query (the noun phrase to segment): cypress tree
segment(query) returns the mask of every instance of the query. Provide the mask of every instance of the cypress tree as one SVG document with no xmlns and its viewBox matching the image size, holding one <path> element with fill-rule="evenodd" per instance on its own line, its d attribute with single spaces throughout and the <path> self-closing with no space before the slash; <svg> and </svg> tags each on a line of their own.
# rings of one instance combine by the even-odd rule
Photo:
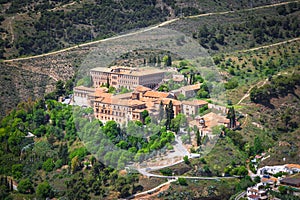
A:
<svg viewBox="0 0 300 200">
<path fill-rule="evenodd" d="M 161 60 L 159 56 L 158 55 L 157 62 L 160 67 L 161 63 Z"/>
<path fill-rule="evenodd" d="M 170 122 L 173 118 L 174 120 L 174 112 L 172 100 L 169 102 L 170 118 Z"/>
<path fill-rule="evenodd" d="M 236 119 L 234 107 L 230 107 L 227 114 L 227 118 L 231 121 L 229 123 L 229 128 L 235 128 L 236 124 Z"/>
<path fill-rule="evenodd" d="M 168 57 L 167 61 L 166 66 L 171 66 L 172 64 L 172 60 L 170 55 L 168 55 Z"/>
<path fill-rule="evenodd" d="M 13 180 L 11 178 L 10 185 L 10 191 L 13 191 Z"/>
<path fill-rule="evenodd" d="M 163 103 L 161 100 L 159 110 L 159 118 L 160 122 L 164 117 L 165 113 L 164 110 Z"/>
<path fill-rule="evenodd" d="M 170 116 L 169 107 L 166 105 L 165 107 L 166 119 L 165 125 L 167 130 L 169 129 L 170 120 L 169 122 L 170 119 Z"/>
<path fill-rule="evenodd" d="M 171 120 L 174 119 L 174 112 L 173 105 L 172 101 L 170 101 L 168 106 L 166 106 L 166 119 L 167 119 L 166 123 L 166 127 L 169 131 L 170 128 Z"/>
<path fill-rule="evenodd" d="M 199 128 L 196 133 L 197 145 L 198 146 L 202 145 L 201 144 L 201 140 Z"/>
<path fill-rule="evenodd" d="M 109 78 L 107 75 L 107 88 L 109 88 L 110 87 Z"/>
</svg>

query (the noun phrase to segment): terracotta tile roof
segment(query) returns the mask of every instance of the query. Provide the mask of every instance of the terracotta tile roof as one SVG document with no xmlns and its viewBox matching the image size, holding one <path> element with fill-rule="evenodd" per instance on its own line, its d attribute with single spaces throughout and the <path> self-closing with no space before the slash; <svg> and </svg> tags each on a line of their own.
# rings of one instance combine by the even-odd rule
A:
<svg viewBox="0 0 300 200">
<path fill-rule="evenodd" d="M 154 91 L 150 90 L 152 91 L 148 91 L 142 96 L 146 97 L 159 98 L 166 98 L 170 95 L 169 93 Z"/>
<path fill-rule="evenodd" d="M 262 178 L 261 181 L 262 182 L 264 183 L 273 182 L 273 183 L 278 182 L 278 179 L 274 177 L 269 177 L 271 178 Z"/>
<path fill-rule="evenodd" d="M 209 113 L 203 116 L 204 119 L 207 126 L 210 127 L 216 126 L 218 125 L 225 124 L 229 123 L 229 119 L 228 119 L 224 116 L 219 115 L 215 113 L 211 112 L 212 113 Z"/>
<path fill-rule="evenodd" d="M 155 105 L 153 101 L 144 101 L 146 104 L 147 109 L 155 108 Z"/>
<path fill-rule="evenodd" d="M 194 106 L 199 105 L 205 105 L 209 103 L 203 100 L 194 100 L 192 101 L 182 101 L 182 104 L 189 105 L 196 105 Z"/>
<path fill-rule="evenodd" d="M 144 92 L 151 91 L 151 89 L 150 88 L 139 85 L 139 87 L 138 85 L 135 89 L 135 91 L 140 92 Z"/>
<path fill-rule="evenodd" d="M 109 94 L 107 93 L 108 89 L 107 88 L 101 87 L 102 88 L 97 88 L 94 90 L 95 92 L 88 95 L 88 96 L 93 97 L 97 98 L 95 97 L 101 97 L 105 94 Z"/>
<path fill-rule="evenodd" d="M 146 103 L 139 100 L 130 100 L 128 101 L 129 105 L 145 105 Z"/>
<path fill-rule="evenodd" d="M 109 103 L 110 102 L 111 104 L 111 100 L 112 94 L 108 93 L 97 93 L 99 94 L 95 94 L 95 102 Z"/>
<path fill-rule="evenodd" d="M 177 100 L 169 98 L 164 98 L 160 100 L 158 100 L 155 102 L 160 104 L 161 100 L 162 101 L 164 105 L 168 105 L 170 102 L 171 100 L 174 106 L 181 105 L 181 102 Z"/>
<path fill-rule="evenodd" d="M 285 166 L 288 168 L 295 168 L 300 169 L 300 165 L 298 164 L 286 164 Z"/>
</svg>

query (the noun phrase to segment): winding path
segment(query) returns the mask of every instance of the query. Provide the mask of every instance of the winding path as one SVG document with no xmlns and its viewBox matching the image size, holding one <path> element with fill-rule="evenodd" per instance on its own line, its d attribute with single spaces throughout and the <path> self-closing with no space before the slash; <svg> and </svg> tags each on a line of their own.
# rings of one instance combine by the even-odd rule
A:
<svg viewBox="0 0 300 200">
<path fill-rule="evenodd" d="M 97 44 L 102 42 L 109 41 L 121 38 L 135 35 L 141 33 L 145 32 L 162 27 L 163 26 L 170 24 L 181 19 L 182 18 L 173 18 L 175 19 L 168 20 L 157 25 L 138 30 L 134 32 L 128 33 L 123 35 L 119 35 L 114 37 L 104 39 L 86 43 L 59 50 L 57 51 L 46 53 L 34 56 L 24 57 L 6 60 L 2 61 L 5 62 L 11 62 L 16 61 L 25 60 L 42 57 L 46 56 L 60 53 L 74 49 L 81 47 L 85 47 L 90 45 Z M 261 9 L 283 5 L 289 4 L 295 2 L 299 2 L 299 0 L 295 1 L 293 1 L 285 2 L 274 4 L 262 6 L 257 7 L 248 9 L 231 11 L 218 12 L 201 14 L 200 15 L 196 15 L 184 17 L 184 19 L 188 18 L 193 19 L 191 18 L 196 18 L 214 15 L 222 15 L 237 12 L 254 10 Z M 273 45 L 277 45 L 281 43 L 287 43 L 287 42 L 300 39 L 300 38 L 296 38 L 294 39 L 274 44 Z M 265 46 L 254 48 L 250 50 L 255 50 L 261 48 L 265 48 L 268 46 L 273 46 L 271 45 L 273 44 Z M 249 51 L 249 50 L 245 50 L 245 51 Z"/>
<path fill-rule="evenodd" d="M 271 44 L 258 47 L 253 48 L 240 51 L 237 52 L 243 52 L 241 53 L 248 52 L 258 50 L 267 48 L 276 46 L 292 42 L 300 40 L 300 37 L 298 37 L 296 38 L 291 39 L 284 41 L 280 42 Z"/>
<path fill-rule="evenodd" d="M 238 200 L 245 196 L 247 193 L 248 192 L 244 191 L 242 192 L 235 197 L 235 200 Z"/>
<path fill-rule="evenodd" d="M 250 96 L 250 93 L 252 89 L 256 86 L 258 86 L 258 88 L 262 87 L 263 86 L 267 83 L 268 79 L 269 78 L 266 78 L 263 83 L 264 84 L 258 85 L 262 82 L 259 82 L 256 84 L 250 87 L 246 93 L 239 101 L 237 104 L 238 105 L 245 99 Z"/>
<path fill-rule="evenodd" d="M 169 180 L 166 182 L 157 186 L 157 187 L 151 189 L 146 191 L 135 194 L 132 195 L 126 198 L 127 199 L 131 199 L 146 195 L 151 194 L 154 192 L 155 192 L 161 188 L 165 186 L 171 184 L 169 183 L 174 182 L 176 181 L 174 178 L 173 180 Z"/>
<path fill-rule="evenodd" d="M 161 166 L 156 166 L 144 168 L 138 168 L 139 173 L 143 175 L 148 177 L 152 177 L 168 179 L 168 181 L 156 187 L 146 191 L 132 195 L 131 196 L 126 198 L 126 199 L 130 199 L 150 194 L 169 184 L 178 180 L 178 178 L 192 179 L 195 180 L 218 180 L 226 178 L 226 179 L 237 178 L 235 177 L 210 177 L 200 176 L 202 177 L 196 176 L 167 176 L 156 174 L 151 173 L 151 171 L 156 171 L 160 169 L 176 165 L 183 162 L 183 159 L 180 160 L 176 162 Z M 176 152 L 182 156 L 187 155 L 191 158 L 195 158 L 201 156 L 198 154 L 190 154 L 186 148 L 184 146 L 181 141 L 179 137 L 175 136 L 176 146 Z"/>
</svg>

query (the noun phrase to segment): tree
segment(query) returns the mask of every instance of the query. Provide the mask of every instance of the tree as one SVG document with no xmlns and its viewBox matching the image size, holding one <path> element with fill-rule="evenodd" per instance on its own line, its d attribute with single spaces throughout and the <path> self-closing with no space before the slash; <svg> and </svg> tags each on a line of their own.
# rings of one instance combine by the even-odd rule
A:
<svg viewBox="0 0 300 200">
<path fill-rule="evenodd" d="M 179 94 L 178 96 L 178 100 L 181 101 L 185 100 L 186 98 L 183 94 Z"/>
<path fill-rule="evenodd" d="M 189 84 L 192 85 L 193 85 L 195 81 L 195 74 L 193 70 L 192 69 L 190 73 L 190 77 Z"/>
<path fill-rule="evenodd" d="M 161 84 L 158 89 L 158 91 L 164 92 L 168 92 L 169 90 L 169 88 L 167 84 Z"/>
<path fill-rule="evenodd" d="M 197 92 L 197 96 L 200 98 L 209 98 L 209 90 L 208 86 L 206 82 L 205 82 L 200 86 L 200 90 Z"/>
<path fill-rule="evenodd" d="M 52 188 L 48 182 L 43 182 L 41 183 L 37 186 L 37 188 L 36 193 L 38 197 L 43 198 L 43 199 L 48 198 L 46 197 L 52 198 L 53 196 Z"/>
<path fill-rule="evenodd" d="M 165 176 L 172 176 L 172 170 L 169 168 L 164 168 L 160 170 L 160 174 L 161 173 Z"/>
<path fill-rule="evenodd" d="M 126 197 L 127 197 L 131 194 L 129 192 L 131 187 L 129 186 L 131 185 L 125 184 L 127 185 L 123 185 L 122 189 L 121 189 L 119 197 L 123 198 Z"/>
<path fill-rule="evenodd" d="M 147 116 L 148 117 L 149 116 L 149 112 L 147 110 L 143 110 L 145 111 L 142 111 L 141 116 L 143 124 L 145 124 L 145 120 Z"/>
<path fill-rule="evenodd" d="M 224 40 L 225 38 L 223 34 L 217 34 L 216 39 L 217 42 L 222 45 L 224 44 Z"/>
<path fill-rule="evenodd" d="M 150 124 L 151 122 L 151 117 L 149 116 L 148 115 L 145 119 L 145 124 Z"/>
<path fill-rule="evenodd" d="M 47 172 L 48 172 L 52 171 L 55 166 L 54 162 L 52 158 L 49 158 L 43 163 L 42 168 Z"/>
<path fill-rule="evenodd" d="M 199 27 L 198 36 L 199 37 L 205 38 L 208 37 L 209 33 L 210 34 L 208 29 L 207 26 L 208 25 L 203 25 L 200 29 Z"/>
<path fill-rule="evenodd" d="M 36 111 L 35 109 L 33 116 L 33 120 L 35 124 L 36 127 L 38 127 L 44 124 L 45 124 L 46 120 L 45 122 L 45 117 L 44 110 L 42 109 L 37 109 Z"/>
<path fill-rule="evenodd" d="M 262 143 L 259 137 L 257 135 L 254 140 L 254 152 L 257 154 L 261 153 L 263 150 Z"/>
<path fill-rule="evenodd" d="M 166 124 L 165 124 L 168 131 L 170 128 L 171 124 L 171 120 L 174 119 L 174 112 L 172 100 L 171 99 L 169 103 L 166 107 Z"/>
<path fill-rule="evenodd" d="M 24 166 L 23 164 L 15 164 L 13 165 L 12 166 L 12 174 L 15 179 L 18 179 L 22 177 L 22 173 Z"/>
<path fill-rule="evenodd" d="M 183 159 L 185 163 L 186 164 L 188 164 L 186 165 L 190 164 L 190 162 L 188 156 L 187 155 L 183 157 Z"/>
<path fill-rule="evenodd" d="M 17 188 L 20 193 L 26 194 L 30 194 L 34 192 L 34 190 L 32 182 L 27 178 L 28 179 L 22 179 L 19 183 Z"/>
<path fill-rule="evenodd" d="M 254 180 L 256 183 L 260 183 L 261 181 L 261 180 L 260 176 L 256 176 L 255 175 Z"/>
<path fill-rule="evenodd" d="M 63 166 L 64 165 L 68 163 L 68 158 L 69 154 L 68 151 L 68 147 L 66 143 L 65 144 L 61 144 L 59 148 L 59 157 L 61 158 Z"/>
<path fill-rule="evenodd" d="M 179 132 L 180 128 L 180 127 L 184 127 L 186 125 L 187 121 L 186 116 L 184 114 L 180 113 L 175 117 L 175 118 L 171 120 L 171 130 L 177 133 Z"/>
<path fill-rule="evenodd" d="M 170 55 L 167 55 L 163 57 L 163 60 L 166 66 L 171 66 L 172 64 L 172 60 Z"/>
<path fill-rule="evenodd" d="M 287 195 L 288 190 L 286 186 L 280 186 L 279 185 L 278 190 L 280 193 L 281 194 L 285 195 L 286 193 Z"/>
<path fill-rule="evenodd" d="M 0 185 L 0 199 L 6 199 L 9 194 L 9 192 L 8 188 L 4 185 Z"/>
<path fill-rule="evenodd" d="M 78 169 L 80 165 L 80 163 L 78 157 L 79 156 L 75 156 L 71 161 L 71 173 L 74 174 Z"/>
<path fill-rule="evenodd" d="M 107 75 L 107 80 L 106 87 L 109 88 L 110 88 L 109 77 Z"/>
<path fill-rule="evenodd" d="M 108 93 L 115 93 L 116 92 L 116 88 L 112 86 L 111 85 L 108 89 Z"/>
<path fill-rule="evenodd" d="M 64 83 L 62 80 L 60 80 L 56 82 L 56 86 L 55 93 L 57 97 L 62 96 L 65 94 L 65 90 Z"/>
<path fill-rule="evenodd" d="M 235 111 L 234 107 L 230 107 L 227 113 L 227 119 L 231 120 L 230 121 L 229 126 L 229 128 L 235 128 L 236 126 L 236 118 Z"/>
<path fill-rule="evenodd" d="M 159 118 L 160 122 L 164 117 L 165 113 L 163 102 L 161 100 L 159 108 Z"/>
<path fill-rule="evenodd" d="M 183 186 L 184 186 L 188 185 L 186 179 L 184 178 L 179 177 L 178 179 L 178 183 Z"/>
<path fill-rule="evenodd" d="M 212 38 L 209 43 L 211 49 L 214 50 L 218 50 L 218 47 L 216 45 L 216 40 L 213 38 Z"/>
<path fill-rule="evenodd" d="M 200 146 L 201 144 L 201 138 L 199 129 L 198 128 L 196 134 L 197 146 Z"/>
</svg>

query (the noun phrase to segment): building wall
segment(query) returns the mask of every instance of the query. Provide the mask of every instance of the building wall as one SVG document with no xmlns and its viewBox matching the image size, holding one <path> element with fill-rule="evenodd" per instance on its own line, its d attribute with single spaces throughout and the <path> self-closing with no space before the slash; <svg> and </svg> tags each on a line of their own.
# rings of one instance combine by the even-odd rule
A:
<svg viewBox="0 0 300 200">
<path fill-rule="evenodd" d="M 132 109 L 130 107 L 126 106 L 119 105 L 109 104 L 98 102 L 96 101 L 94 104 L 94 109 L 95 117 L 105 123 L 106 122 L 112 120 L 113 120 L 121 124 L 125 123 L 129 120 L 131 120 Z"/>
<path fill-rule="evenodd" d="M 199 106 L 197 105 L 192 105 L 182 104 L 182 113 L 187 116 L 192 115 L 196 115 L 198 114 Z"/>
<path fill-rule="evenodd" d="M 94 111 L 95 117 L 105 123 L 106 122 L 112 120 L 113 120 L 120 124 L 126 123 L 131 120 L 140 120 L 141 122 L 141 109 L 146 109 L 146 107 L 144 106 L 136 106 L 124 105 L 116 104 L 104 103 L 97 101 L 95 101 L 94 106 Z"/>
<path fill-rule="evenodd" d="M 153 88 L 164 79 L 164 72 L 149 74 L 145 71 L 145 74 L 138 75 L 124 74 L 116 72 L 107 72 L 95 71 L 91 70 L 90 74 L 91 74 L 94 87 L 101 87 L 101 85 L 106 84 L 108 79 L 111 86 L 118 88 L 122 86 L 127 88 L 128 89 L 133 89 L 137 87 L 138 85 L 142 85 L 148 87 Z"/>
<path fill-rule="evenodd" d="M 75 88 L 74 87 L 73 102 L 74 105 L 83 106 L 87 106 L 87 107 L 91 106 L 91 103 L 88 97 L 88 95 L 93 93 L 93 91 L 92 90 L 88 90 L 77 88 L 79 89 Z"/>
</svg>

